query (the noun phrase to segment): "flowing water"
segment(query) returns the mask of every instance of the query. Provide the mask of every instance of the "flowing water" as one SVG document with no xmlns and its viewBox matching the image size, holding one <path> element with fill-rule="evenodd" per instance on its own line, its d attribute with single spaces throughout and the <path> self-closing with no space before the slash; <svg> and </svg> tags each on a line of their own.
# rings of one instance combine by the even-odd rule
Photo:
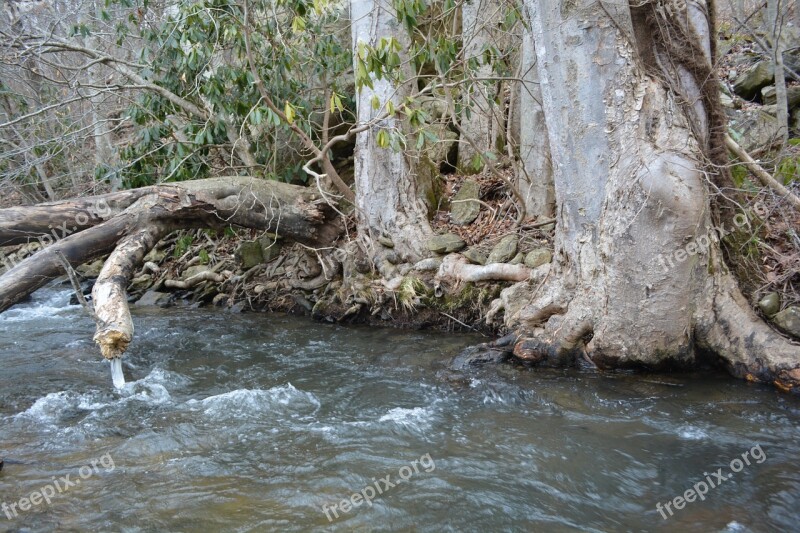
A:
<svg viewBox="0 0 800 533">
<path fill-rule="evenodd" d="M 182 309 L 135 309 L 136 337 L 123 363 L 128 384 L 117 391 L 91 339 L 94 325 L 81 308 L 68 305 L 69 293 L 61 287 L 39 291 L 33 300 L 0 315 L 0 456 L 6 461 L 0 476 L 0 531 L 430 531 L 797 531 L 800 526 L 800 401 L 765 386 L 750 385 L 718 374 L 655 376 L 529 370 L 510 366 L 485 370 L 460 382 L 436 378 L 450 357 L 476 337 L 327 325 L 285 316 Z M 663 505 L 701 482 L 708 486 L 703 498 L 665 511 Z M 729 474 L 741 470 L 722 483 L 711 473 Z M 734 461 L 747 451 L 749 465 Z"/>
</svg>

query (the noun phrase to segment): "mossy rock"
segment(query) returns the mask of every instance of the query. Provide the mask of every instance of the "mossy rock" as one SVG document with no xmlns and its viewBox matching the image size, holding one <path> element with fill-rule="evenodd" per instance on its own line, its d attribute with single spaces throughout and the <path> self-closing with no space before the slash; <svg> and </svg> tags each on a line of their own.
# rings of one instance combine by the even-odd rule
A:
<svg viewBox="0 0 800 533">
<path fill-rule="evenodd" d="M 258 239 L 261 248 L 262 262 L 268 263 L 278 258 L 281 252 L 281 244 L 275 239 L 268 235 L 264 235 Z"/>
<path fill-rule="evenodd" d="M 263 259 L 262 244 L 257 240 L 252 241 L 245 241 L 240 244 L 235 251 L 234 255 L 243 270 L 247 270 L 262 263 Z"/>
<path fill-rule="evenodd" d="M 516 255 L 519 239 L 516 234 L 512 234 L 504 236 L 496 246 L 491 251 L 487 259 L 487 264 L 498 263 L 504 263 L 512 259 Z"/>
<path fill-rule="evenodd" d="M 800 307 L 796 306 L 791 306 L 778 313 L 772 317 L 772 321 L 780 330 L 797 339 L 800 339 Z"/>
<path fill-rule="evenodd" d="M 457 235 L 449 232 L 448 234 L 436 235 L 429 239 L 427 243 L 427 246 L 430 251 L 441 254 L 458 252 L 464 248 L 467 244 Z"/>
<path fill-rule="evenodd" d="M 525 265 L 529 268 L 533 269 L 545 264 L 551 263 L 552 257 L 552 253 L 547 248 L 538 248 L 528 253 L 525 258 Z"/>
<path fill-rule="evenodd" d="M 472 223 L 478 216 L 480 212 L 480 203 L 478 202 L 480 195 L 480 186 L 477 181 L 469 179 L 464 181 L 459 191 L 453 199 L 450 216 L 452 224 L 465 225 Z"/>
<path fill-rule="evenodd" d="M 463 252 L 462 255 L 473 264 L 485 265 L 487 261 L 487 255 L 475 247 L 471 247 Z"/>
</svg>

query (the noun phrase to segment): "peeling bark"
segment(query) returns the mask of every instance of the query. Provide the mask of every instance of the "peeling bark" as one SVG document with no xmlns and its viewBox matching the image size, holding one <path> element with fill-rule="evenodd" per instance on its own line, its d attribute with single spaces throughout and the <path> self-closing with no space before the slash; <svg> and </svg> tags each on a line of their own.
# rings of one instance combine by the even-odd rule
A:
<svg viewBox="0 0 800 533">
<path fill-rule="evenodd" d="M 585 360 L 601 368 L 694 366 L 701 351 L 711 351 L 727 362 L 734 374 L 761 381 L 774 381 L 786 390 L 800 386 L 800 348 L 765 325 L 751 310 L 724 266 L 712 218 L 713 208 L 707 175 L 714 176 L 717 170 L 706 161 L 717 162 L 724 147 L 714 96 L 707 92 L 717 82 L 706 75 L 710 70 L 709 30 L 703 3 L 670 2 L 657 11 L 648 3 L 631 8 L 622 4 L 565 4 L 557 0 L 544 0 L 529 8 L 532 29 L 535 34 L 544 111 L 551 147 L 557 206 L 557 225 L 554 260 L 547 278 L 527 284 L 516 295 L 527 300 L 512 302 L 508 292 L 497 306 L 506 308 L 506 324 L 519 332 L 516 357 L 544 364 L 574 364 Z M 675 56 L 675 35 L 690 36 L 693 41 L 679 44 L 696 52 Z M 652 28 L 666 28 L 667 34 L 653 33 Z"/>
</svg>

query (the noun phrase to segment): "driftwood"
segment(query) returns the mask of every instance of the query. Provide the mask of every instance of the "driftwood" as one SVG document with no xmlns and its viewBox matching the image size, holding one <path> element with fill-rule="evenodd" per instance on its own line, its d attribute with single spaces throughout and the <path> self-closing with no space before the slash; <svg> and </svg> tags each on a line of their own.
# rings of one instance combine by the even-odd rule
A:
<svg viewBox="0 0 800 533">
<path fill-rule="evenodd" d="M 0 279 L 0 312 L 4 311 L 64 272 L 64 262 L 71 266 L 76 266 L 110 254 L 94 286 L 93 303 L 98 325 L 95 337 L 104 357 L 111 359 L 122 356 L 133 336 L 133 325 L 127 303 L 127 286 L 146 254 L 167 234 L 177 229 L 243 227 L 268 231 L 313 247 L 330 244 L 339 235 L 340 227 L 333 211 L 314 190 L 276 182 L 238 176 L 177 183 L 36 206 L 0 209 L 0 245 L 20 244 L 37 239 L 43 245 L 42 249 L 9 270 Z"/>
</svg>

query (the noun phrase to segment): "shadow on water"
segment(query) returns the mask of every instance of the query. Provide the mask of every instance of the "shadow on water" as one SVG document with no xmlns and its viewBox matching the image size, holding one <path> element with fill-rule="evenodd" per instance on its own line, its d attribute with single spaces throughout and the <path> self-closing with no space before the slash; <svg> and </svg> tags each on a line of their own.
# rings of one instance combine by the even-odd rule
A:
<svg viewBox="0 0 800 533">
<path fill-rule="evenodd" d="M 333 326 L 280 315 L 238 315 L 202 310 L 134 310 L 137 336 L 123 364 L 128 383 L 119 392 L 111 387 L 108 363 L 101 361 L 91 339 L 93 324 L 79 308 L 67 306 L 69 293 L 49 289 L 0 317 L 0 360 L 3 364 L 0 392 L 0 453 L 7 460 L 0 476 L 0 503 L 15 504 L 16 516 L 0 513 L 0 531 L 92 530 L 167 531 L 483 531 L 506 530 L 535 531 L 748 531 L 795 530 L 800 516 L 800 428 L 800 405 L 796 399 L 717 374 L 661 375 L 600 374 L 557 370 L 534 371 L 509 365 L 470 374 L 456 383 L 436 378 L 452 355 L 478 339 L 468 336 Z M 728 480 L 664 518 L 657 509 L 721 468 L 729 474 L 732 460 L 759 445 L 766 459 L 743 467 Z M 68 475 L 80 481 L 24 512 L 20 500 Z M 345 498 L 360 505 L 346 510 Z"/>
</svg>

